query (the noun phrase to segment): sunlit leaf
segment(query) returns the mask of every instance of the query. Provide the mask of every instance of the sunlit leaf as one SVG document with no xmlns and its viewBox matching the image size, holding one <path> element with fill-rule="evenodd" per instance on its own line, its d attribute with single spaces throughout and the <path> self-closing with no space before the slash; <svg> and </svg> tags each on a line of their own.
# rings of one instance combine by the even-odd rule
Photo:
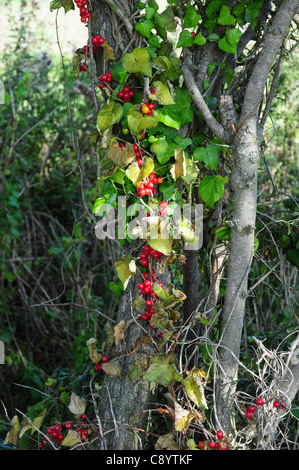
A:
<svg viewBox="0 0 299 470">
<path fill-rule="evenodd" d="M 76 416 L 81 416 L 85 411 L 87 403 L 85 398 L 79 396 L 73 392 L 72 391 L 70 402 L 68 406 L 68 408 L 72 414 L 73 413 Z"/>
<path fill-rule="evenodd" d="M 120 280 L 123 284 L 125 290 L 131 277 L 136 273 L 136 266 L 135 262 L 132 263 L 131 257 L 124 257 L 116 262 L 115 267 L 117 273 Z"/>
</svg>

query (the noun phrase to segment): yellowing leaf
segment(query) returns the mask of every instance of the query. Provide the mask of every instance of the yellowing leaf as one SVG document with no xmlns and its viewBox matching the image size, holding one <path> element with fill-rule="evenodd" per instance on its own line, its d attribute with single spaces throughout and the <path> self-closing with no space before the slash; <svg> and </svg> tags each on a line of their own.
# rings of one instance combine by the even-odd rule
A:
<svg viewBox="0 0 299 470">
<path fill-rule="evenodd" d="M 90 338 L 86 343 L 87 348 L 88 346 L 89 355 L 90 359 L 95 363 L 99 362 L 101 359 L 101 354 L 98 353 L 96 349 L 97 341 L 97 339 L 95 338 Z"/>
<path fill-rule="evenodd" d="M 102 365 L 104 371 L 109 375 L 113 377 L 121 377 L 122 370 L 118 362 L 119 361 L 114 360 L 114 361 L 107 362 Z"/>
<path fill-rule="evenodd" d="M 160 81 L 157 81 L 152 84 L 155 90 L 155 100 L 156 98 L 160 105 L 170 105 L 175 104 L 175 102 L 172 97 L 167 85 L 166 85 Z"/>
<path fill-rule="evenodd" d="M 184 409 L 176 402 L 174 403 L 175 419 L 175 430 L 178 431 L 182 431 L 186 429 L 192 421 L 196 418 L 196 414 L 188 409 Z"/>
<path fill-rule="evenodd" d="M 170 255 L 172 250 L 172 240 L 170 237 L 166 239 L 157 238 L 151 239 L 148 240 L 148 244 L 154 249 L 158 251 L 159 251 L 165 255 Z"/>
<path fill-rule="evenodd" d="M 115 60 L 115 57 L 113 49 L 110 45 L 105 42 L 105 43 L 102 44 L 102 48 L 104 49 L 104 57 L 105 61 L 111 60 Z"/>
<path fill-rule="evenodd" d="M 127 326 L 125 320 L 121 320 L 114 328 L 114 336 L 116 345 L 120 345 L 122 340 L 124 339 L 124 330 L 125 330 Z"/>
<path fill-rule="evenodd" d="M 74 430 L 69 430 L 66 436 L 63 440 L 61 444 L 63 445 L 61 446 L 72 447 L 80 442 L 81 444 L 81 437 L 79 433 Z"/>
<path fill-rule="evenodd" d="M 119 147 L 117 143 L 113 142 L 107 153 L 107 157 L 111 160 L 118 166 L 122 168 L 126 167 L 136 159 L 136 156 L 134 151 L 132 145 L 128 144 L 124 147 Z"/>
<path fill-rule="evenodd" d="M 86 401 L 84 397 L 80 397 L 73 392 L 72 391 L 70 402 L 68 407 L 71 412 L 72 413 L 76 416 L 80 416 L 85 412 L 86 406 Z"/>
<path fill-rule="evenodd" d="M 159 437 L 158 441 L 157 441 L 155 446 L 156 450 L 168 449 L 169 450 L 179 450 L 179 446 L 177 445 L 173 439 L 173 435 L 170 433 L 167 434 Z"/>
<path fill-rule="evenodd" d="M 136 266 L 135 261 L 132 261 L 130 257 L 124 257 L 116 262 L 115 267 L 118 276 L 120 280 L 123 284 L 125 290 L 131 277 L 136 273 Z"/>
<path fill-rule="evenodd" d="M 200 378 L 202 374 L 202 370 L 194 370 L 189 376 L 182 380 L 182 383 L 186 391 L 188 396 L 198 407 L 202 407 L 207 409 L 207 405 L 204 392 L 204 388 L 201 382 Z"/>
<path fill-rule="evenodd" d="M 11 428 L 9 432 L 8 432 L 4 441 L 4 445 L 10 444 L 15 445 L 17 444 L 19 435 L 19 429 L 20 429 L 18 416 L 16 415 L 12 418 L 11 423 Z"/>
<path fill-rule="evenodd" d="M 178 148 L 174 150 L 175 158 L 175 162 L 172 166 L 170 170 L 170 172 L 173 178 L 176 179 L 180 177 L 185 177 L 186 175 L 186 162 L 184 150 L 180 148 Z"/>
</svg>

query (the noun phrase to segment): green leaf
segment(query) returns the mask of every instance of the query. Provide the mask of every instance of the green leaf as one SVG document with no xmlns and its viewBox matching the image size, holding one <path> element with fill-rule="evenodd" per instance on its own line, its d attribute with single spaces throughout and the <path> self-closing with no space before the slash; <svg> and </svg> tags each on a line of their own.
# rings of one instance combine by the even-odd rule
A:
<svg viewBox="0 0 299 470">
<path fill-rule="evenodd" d="M 164 25 L 165 29 L 170 32 L 174 32 L 176 28 L 176 24 L 174 9 L 172 6 L 168 6 L 160 15 L 161 19 L 162 18 Z"/>
<path fill-rule="evenodd" d="M 150 56 L 148 51 L 144 48 L 135 48 L 131 53 L 127 53 L 123 55 L 122 60 L 122 64 L 125 70 L 129 73 L 141 73 L 147 76 L 151 77 L 152 73 L 150 62 Z"/>
<path fill-rule="evenodd" d="M 153 128 L 157 126 L 159 121 L 158 113 L 155 110 L 152 115 L 148 116 L 148 115 L 143 113 L 136 109 L 138 105 L 132 106 L 129 112 L 127 117 L 129 129 L 136 134 L 138 134 L 143 130 L 147 128 Z"/>
<path fill-rule="evenodd" d="M 263 0 L 251 0 L 245 10 L 245 16 L 246 22 L 250 23 L 253 29 L 254 29 L 257 23 L 257 20 L 259 16 L 260 10 L 261 5 L 263 4 Z"/>
<path fill-rule="evenodd" d="M 203 147 L 197 148 L 195 149 L 193 157 L 194 157 L 194 161 L 202 161 L 211 169 L 216 171 L 218 167 L 219 159 L 219 153 L 221 149 L 222 148 L 218 146 L 213 142 L 211 142 L 207 147 Z"/>
<path fill-rule="evenodd" d="M 182 380 L 183 376 L 178 372 L 174 364 L 170 360 L 167 355 L 158 355 L 150 358 L 150 365 L 144 377 L 146 380 L 159 383 L 166 387 L 170 384 Z"/>
<path fill-rule="evenodd" d="M 200 14 L 199 15 L 195 7 L 191 6 L 189 6 L 184 17 L 184 27 L 187 28 L 192 28 L 198 25 L 199 21 L 201 21 L 202 18 Z"/>
<path fill-rule="evenodd" d="M 158 66 L 158 68 L 165 72 L 159 76 L 160 79 L 174 81 L 179 79 L 182 74 L 181 69 L 181 62 L 179 58 L 175 57 L 170 57 L 160 56 L 152 59 L 154 63 Z"/>
<path fill-rule="evenodd" d="M 106 130 L 121 119 L 123 114 L 122 107 L 120 104 L 113 101 L 110 101 L 108 104 L 106 103 L 99 112 L 97 118 L 97 126 L 98 130 L 102 132 Z"/>
<path fill-rule="evenodd" d="M 225 5 L 223 5 L 221 9 L 219 17 L 217 21 L 218 24 L 225 25 L 235 25 L 236 21 L 236 19 L 230 13 L 230 9 Z"/>
<path fill-rule="evenodd" d="M 226 32 L 225 36 L 221 39 L 220 39 L 218 43 L 218 47 L 222 50 L 226 52 L 236 54 L 237 52 L 237 45 L 242 35 L 242 33 L 239 29 L 235 28 L 231 29 L 227 29 Z"/>
<path fill-rule="evenodd" d="M 221 10 L 222 5 L 225 5 L 227 2 L 227 0 L 211 0 L 205 11 L 208 18 L 210 18 L 214 16 L 217 12 Z"/>
<path fill-rule="evenodd" d="M 194 402 L 196 406 L 205 408 L 206 409 L 208 408 L 206 402 L 204 393 L 204 389 L 201 383 L 200 373 L 197 371 L 193 371 L 191 375 L 181 381 L 186 391 L 189 398 Z"/>
<path fill-rule="evenodd" d="M 123 285 L 125 290 L 131 277 L 136 273 L 136 266 L 135 261 L 131 259 L 132 258 L 128 256 L 123 258 L 119 260 L 115 263 L 115 268 L 118 276 Z"/>
<path fill-rule="evenodd" d="M 173 155 L 174 157 L 174 149 L 177 147 L 173 144 L 170 144 L 163 138 L 159 139 L 158 139 L 152 144 L 150 149 L 153 154 L 154 152 L 157 156 L 159 163 L 163 164 L 167 162 Z"/>
<path fill-rule="evenodd" d="M 112 68 L 111 73 L 113 74 L 113 78 L 118 82 L 121 84 L 122 84 L 126 81 L 128 77 L 128 73 L 127 72 L 124 68 L 121 62 L 117 62 Z"/>
<path fill-rule="evenodd" d="M 172 240 L 170 237 L 166 239 L 156 238 L 151 239 L 151 237 L 148 241 L 148 244 L 154 249 L 158 251 L 159 251 L 165 255 L 170 255 L 172 250 Z"/>
<path fill-rule="evenodd" d="M 157 101 L 162 105 L 166 105 L 175 104 L 175 101 L 174 101 L 170 92 L 168 86 L 160 81 L 155 81 L 152 85 L 155 90 L 156 94 L 155 95 Z"/>
<path fill-rule="evenodd" d="M 73 75 L 75 79 L 78 79 L 80 72 L 80 65 L 81 59 L 79 55 L 76 55 L 73 57 L 72 64 Z"/>
<path fill-rule="evenodd" d="M 213 207 L 215 203 L 223 197 L 224 193 L 224 187 L 228 180 L 228 177 L 222 177 L 219 175 L 214 176 L 205 176 L 201 181 L 198 189 L 199 193 L 205 203 L 206 202 L 209 206 Z"/>
<path fill-rule="evenodd" d="M 192 46 L 194 42 L 194 38 L 189 31 L 183 30 L 180 35 L 179 38 L 178 42 L 176 46 L 177 48 L 184 47 L 188 47 Z"/>
<path fill-rule="evenodd" d="M 155 48 L 160 48 L 160 43 L 159 39 L 156 35 L 152 34 L 150 34 L 149 40 L 148 42 L 150 47 Z"/>
<path fill-rule="evenodd" d="M 159 186 L 159 190 L 163 195 L 163 199 L 168 200 L 170 200 L 174 194 L 175 190 L 175 184 L 170 182 L 171 181 L 163 181 Z"/>
<path fill-rule="evenodd" d="M 197 34 L 194 40 L 194 43 L 198 45 L 202 45 L 206 44 L 206 39 L 202 34 L 201 32 Z"/>
<path fill-rule="evenodd" d="M 140 168 L 135 160 L 127 169 L 126 172 L 126 176 L 132 181 L 135 186 L 138 186 L 139 182 L 148 176 L 154 169 L 154 163 L 153 159 L 149 157 L 145 157 L 143 160 L 143 164 Z"/>
<path fill-rule="evenodd" d="M 155 28 L 159 36 L 163 39 L 167 39 L 167 32 L 164 26 L 164 21 L 162 17 L 157 12 L 154 14 L 154 18 Z"/>
<path fill-rule="evenodd" d="M 65 12 L 66 13 L 71 10 L 75 10 L 75 6 L 73 0 L 52 0 L 50 4 L 50 11 L 57 9 L 59 9 L 62 7 L 64 8 Z"/>
<path fill-rule="evenodd" d="M 224 226 L 219 228 L 215 231 L 215 235 L 216 235 L 218 239 L 225 241 L 229 241 L 231 238 L 231 227 L 227 226 Z"/>
<path fill-rule="evenodd" d="M 146 37 L 149 39 L 152 30 L 154 26 L 154 22 L 149 19 L 146 20 L 142 22 L 137 22 L 135 26 L 135 28 L 141 35 Z"/>
<path fill-rule="evenodd" d="M 166 125 L 178 129 L 185 126 L 188 123 L 192 121 L 194 114 L 193 109 L 191 105 L 192 99 L 187 89 L 177 88 L 176 91 L 175 105 L 164 106 L 158 110 L 159 116 L 159 121 L 164 123 Z"/>
<path fill-rule="evenodd" d="M 63 446 L 68 447 L 72 447 L 82 442 L 80 434 L 74 430 L 69 430 L 66 436 L 63 440 L 61 444 Z"/>
</svg>

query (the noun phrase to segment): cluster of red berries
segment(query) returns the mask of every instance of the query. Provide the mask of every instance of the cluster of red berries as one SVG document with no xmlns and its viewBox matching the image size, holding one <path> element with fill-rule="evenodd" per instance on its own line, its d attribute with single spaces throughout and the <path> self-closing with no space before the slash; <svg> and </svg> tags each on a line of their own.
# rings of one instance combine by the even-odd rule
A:
<svg viewBox="0 0 299 470">
<path fill-rule="evenodd" d="M 155 185 L 160 184 L 163 182 L 163 178 L 158 176 L 154 173 L 150 173 L 148 177 L 147 177 L 141 182 L 140 183 L 137 192 L 137 197 L 141 197 L 149 195 L 153 196 L 156 192 Z M 140 164 L 138 159 L 137 161 L 138 165 Z M 137 146 L 133 146 L 135 151 L 135 147 L 139 147 Z"/>
<path fill-rule="evenodd" d="M 251 419 L 255 410 L 256 409 L 254 405 L 250 405 L 245 413 L 245 417 L 248 419 Z M 287 406 L 283 403 L 281 403 L 277 400 L 276 399 L 273 403 L 273 407 L 278 409 L 279 408 L 285 409 L 286 407 Z M 262 406 L 264 404 L 264 400 L 262 398 L 258 398 L 256 401 L 256 403 L 258 406 Z"/>
<path fill-rule="evenodd" d="M 81 22 L 84 23 L 86 23 L 88 19 L 89 17 L 90 19 L 91 14 L 88 10 L 87 5 L 88 5 L 88 1 L 86 0 L 74 0 L 76 5 L 80 11 Z"/>
<path fill-rule="evenodd" d="M 145 245 L 142 252 L 139 254 L 141 260 L 140 263 L 143 267 L 148 267 L 149 265 L 149 256 L 150 256 L 154 259 L 155 259 L 159 260 L 163 255 L 163 253 L 154 249 L 148 245 Z M 156 280 L 155 274 L 153 271 L 152 273 L 154 277 L 154 280 Z"/>
<path fill-rule="evenodd" d="M 131 98 L 133 98 L 135 94 L 134 91 L 127 86 L 124 86 L 122 90 L 117 93 L 117 96 L 121 99 L 126 103 L 130 102 Z"/>
<path fill-rule="evenodd" d="M 208 444 L 210 448 L 221 450 L 227 450 L 227 445 L 224 441 L 223 443 L 222 440 L 224 436 L 223 432 L 220 430 L 219 429 L 216 433 L 216 438 L 217 436 L 218 441 L 209 441 L 209 444 Z M 204 441 L 199 441 L 198 446 L 199 449 L 202 449 L 204 445 Z"/>
<path fill-rule="evenodd" d="M 56 424 L 52 427 L 48 427 L 46 432 L 49 438 L 59 446 L 64 439 L 65 435 L 63 432 L 63 426 L 60 424 Z M 84 443 L 90 431 L 86 428 L 82 429 L 82 422 L 80 427 L 75 430 L 80 434 L 82 443 L 83 441 Z M 39 446 L 40 449 L 44 449 L 48 448 L 49 444 L 48 440 L 44 438 L 40 443 Z M 64 428 L 68 431 L 73 427 L 73 423 L 70 421 L 64 422 Z M 84 421 L 87 419 L 87 415 L 83 413 L 81 416 L 81 420 Z"/>
<path fill-rule="evenodd" d="M 104 362 L 105 363 L 106 363 L 108 359 L 107 356 L 102 356 L 100 364 L 99 362 L 95 363 L 94 370 L 96 372 L 102 372 L 100 373 L 105 374 L 105 372 L 102 366 Z"/>
<path fill-rule="evenodd" d="M 100 77 L 100 79 L 99 88 L 102 89 L 105 87 L 105 83 L 103 82 L 111 82 L 111 81 L 113 77 L 111 72 L 106 73 L 108 74 L 102 74 Z"/>
</svg>

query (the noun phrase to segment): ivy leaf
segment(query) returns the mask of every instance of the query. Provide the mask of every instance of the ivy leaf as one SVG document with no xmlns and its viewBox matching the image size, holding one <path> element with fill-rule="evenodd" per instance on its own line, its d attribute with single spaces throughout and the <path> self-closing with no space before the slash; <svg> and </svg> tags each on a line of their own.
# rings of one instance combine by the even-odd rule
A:
<svg viewBox="0 0 299 470">
<path fill-rule="evenodd" d="M 140 132 L 141 131 L 147 128 L 152 128 L 157 126 L 159 121 L 158 113 L 154 111 L 153 115 L 148 116 L 148 115 L 143 113 L 136 109 L 138 105 L 136 105 L 131 107 L 127 116 L 128 125 L 131 131 L 135 133 L 135 134 L 139 134 Z"/>
<path fill-rule="evenodd" d="M 231 238 L 231 227 L 227 226 L 224 226 L 219 228 L 215 231 L 215 235 L 216 235 L 218 239 L 225 241 L 229 241 Z"/>
<path fill-rule="evenodd" d="M 163 39 L 167 39 L 167 32 L 164 25 L 164 20 L 162 16 L 156 12 L 154 15 L 154 18 L 155 28 L 159 36 Z"/>
<path fill-rule="evenodd" d="M 175 366 L 171 361 L 171 359 L 165 354 L 161 355 L 153 356 L 150 360 L 150 365 L 144 377 L 146 380 L 159 383 L 166 387 L 170 384 L 179 381 L 181 381 L 183 376 L 178 372 Z"/>
<path fill-rule="evenodd" d="M 192 46 L 194 42 L 194 38 L 189 31 L 185 30 L 183 30 L 180 35 L 179 38 L 178 42 L 176 46 L 177 48 L 184 47 L 188 47 Z"/>
<path fill-rule="evenodd" d="M 202 34 L 201 32 L 197 34 L 194 40 L 194 43 L 201 46 L 202 45 L 206 44 L 206 39 Z"/>
<path fill-rule="evenodd" d="M 155 153 L 160 164 L 165 164 L 174 154 L 175 148 L 175 144 L 169 144 L 166 140 L 165 138 L 162 138 L 158 139 L 152 144 L 150 149 L 152 153 Z"/>
<path fill-rule="evenodd" d="M 76 55 L 73 57 L 72 64 L 73 75 L 75 79 L 78 79 L 80 72 L 80 65 L 81 59 L 79 55 Z"/>
<path fill-rule="evenodd" d="M 186 429 L 189 425 L 197 416 L 195 412 L 190 411 L 190 409 L 184 409 L 176 402 L 174 403 L 175 423 L 175 430 L 179 432 L 180 432 Z"/>
<path fill-rule="evenodd" d="M 132 52 L 124 54 L 122 58 L 122 64 L 125 70 L 129 73 L 141 73 L 147 76 L 151 77 L 152 71 L 150 63 L 150 56 L 148 51 L 144 48 L 135 48 Z"/>
<path fill-rule="evenodd" d="M 158 251 L 159 251 L 165 255 L 170 255 L 172 250 L 172 240 L 170 237 L 166 239 L 158 238 L 153 238 L 148 240 L 148 244 L 154 249 Z"/>
<path fill-rule="evenodd" d="M 210 18 L 214 16 L 219 10 L 221 10 L 222 5 L 226 4 L 227 2 L 227 0 L 212 0 L 207 7 L 205 11 L 208 18 Z"/>
<path fill-rule="evenodd" d="M 119 366 L 119 362 L 115 360 L 109 362 L 107 362 L 102 365 L 104 371 L 109 375 L 113 377 L 121 377 L 122 370 L 120 364 Z"/>
<path fill-rule="evenodd" d="M 224 188 L 225 184 L 228 180 L 228 176 L 224 177 L 217 175 L 215 176 L 205 176 L 201 181 L 198 189 L 199 193 L 205 203 L 206 202 L 209 206 L 213 207 L 215 203 L 223 197 L 224 193 Z"/>
<path fill-rule="evenodd" d="M 222 50 L 226 52 L 236 54 L 237 52 L 237 45 L 242 35 L 242 33 L 239 29 L 235 28 L 231 29 L 227 29 L 225 35 L 222 39 L 220 39 L 218 43 L 218 47 Z"/>
<path fill-rule="evenodd" d="M 123 113 L 122 108 L 120 104 L 113 101 L 109 101 L 111 102 L 105 104 L 99 112 L 97 118 L 97 126 L 98 130 L 102 132 L 106 130 L 121 119 Z"/>
<path fill-rule="evenodd" d="M 188 123 L 192 121 L 194 114 L 193 109 L 191 105 L 192 99 L 187 89 L 181 88 L 177 88 L 176 90 L 175 105 L 164 106 L 163 108 L 159 108 L 158 112 L 159 114 L 159 121 L 164 123 L 167 126 L 173 127 L 177 129 L 184 126 Z"/>
<path fill-rule="evenodd" d="M 113 78 L 118 82 L 121 84 L 122 84 L 126 81 L 128 77 L 128 73 L 127 72 L 124 68 L 121 62 L 117 62 L 112 68 L 111 73 L 113 74 Z"/>
<path fill-rule="evenodd" d="M 263 3 L 263 0 L 254 0 L 250 2 L 246 8 L 245 12 L 245 16 L 246 22 L 250 23 L 253 29 L 255 28 L 259 14 L 260 8 Z"/>
<path fill-rule="evenodd" d="M 152 85 L 155 90 L 155 97 L 159 103 L 159 104 L 164 105 L 168 105 L 175 104 L 175 101 L 174 101 L 170 92 L 168 86 L 160 81 L 155 81 Z"/>
<path fill-rule="evenodd" d="M 107 157 L 111 160 L 118 166 L 122 168 L 124 168 L 130 164 L 130 163 L 136 159 L 135 153 L 131 144 L 127 144 L 126 147 L 119 147 L 118 143 L 113 142 L 107 153 Z"/>
<path fill-rule="evenodd" d="M 88 346 L 89 356 L 92 362 L 96 363 L 100 361 L 102 356 L 97 351 L 97 347 L 96 349 L 97 342 L 98 342 L 96 338 L 90 338 L 86 343 L 87 348 Z"/>
<path fill-rule="evenodd" d="M 19 432 L 20 428 L 19 423 L 19 419 L 17 415 L 15 415 L 12 419 L 10 425 L 11 423 L 11 427 L 8 433 L 7 434 L 5 439 L 3 443 L 5 445 L 9 444 L 16 445 L 18 441 Z"/>
<path fill-rule="evenodd" d="M 166 8 L 160 15 L 163 21 L 165 29 L 170 32 L 174 32 L 175 31 L 177 22 L 175 18 L 174 8 L 171 6 L 170 6 Z"/>
<path fill-rule="evenodd" d="M 158 450 L 166 449 L 169 450 L 179 450 L 179 447 L 173 439 L 173 437 L 172 433 L 169 433 L 162 436 L 161 435 L 155 445 L 155 449 Z"/>
<path fill-rule="evenodd" d="M 115 60 L 115 55 L 113 49 L 107 42 L 103 43 L 101 47 L 103 48 L 104 52 L 104 57 L 105 61 L 111 60 Z"/>
<path fill-rule="evenodd" d="M 139 182 L 148 176 L 154 169 L 154 163 L 153 159 L 149 157 L 145 157 L 143 160 L 143 164 L 140 168 L 135 160 L 127 169 L 126 172 L 126 176 L 132 181 L 135 186 L 138 186 Z"/>
<path fill-rule="evenodd" d="M 211 169 L 215 171 L 217 170 L 219 161 L 219 157 L 220 147 L 218 146 L 213 142 L 212 142 L 206 147 L 200 147 L 195 149 L 193 156 L 195 161 L 202 161 Z"/>
<path fill-rule="evenodd" d="M 157 67 L 163 71 L 159 76 L 160 79 L 166 80 L 175 81 L 179 79 L 182 73 L 181 70 L 181 62 L 179 58 L 177 57 L 170 57 L 162 56 L 162 55 L 158 57 L 154 57 L 152 60 L 157 66 Z"/>
<path fill-rule="evenodd" d="M 201 21 L 201 15 L 199 14 L 198 13 L 195 7 L 191 6 L 189 6 L 184 17 L 184 27 L 187 28 L 192 28 L 198 25 L 199 21 Z"/>
<path fill-rule="evenodd" d="M 135 29 L 143 36 L 144 36 L 149 39 L 152 30 L 154 26 L 154 22 L 149 19 L 147 19 L 142 22 L 137 22 L 135 26 Z"/>
<path fill-rule="evenodd" d="M 189 398 L 194 402 L 196 406 L 201 407 L 207 409 L 207 405 L 204 392 L 204 389 L 200 379 L 200 375 L 197 371 L 193 371 L 189 376 L 182 380 L 182 383 L 184 387 Z"/>
<path fill-rule="evenodd" d="M 230 9 L 225 5 L 223 5 L 221 9 L 219 17 L 217 21 L 218 24 L 225 25 L 235 25 L 236 21 L 236 19 L 230 13 Z"/>
<path fill-rule="evenodd" d="M 74 430 L 70 429 L 67 434 L 60 445 L 67 447 L 72 447 L 82 442 L 80 434 Z"/>
<path fill-rule="evenodd" d="M 134 260 L 131 260 L 131 257 L 124 257 L 116 262 L 115 267 L 118 276 L 120 280 L 123 284 L 125 290 L 131 277 L 136 273 L 136 265 Z"/>
<path fill-rule="evenodd" d="M 50 11 L 52 11 L 56 9 L 60 9 L 62 7 L 64 8 L 65 12 L 66 13 L 71 10 L 75 10 L 75 8 L 73 0 L 52 0 L 50 4 Z"/>
<path fill-rule="evenodd" d="M 184 176 L 182 176 L 182 178 L 185 182 L 185 183 L 189 184 L 193 183 L 194 180 L 196 180 L 199 172 L 199 170 L 197 166 L 193 160 L 189 158 L 185 158 L 186 168 L 186 175 Z"/>
<path fill-rule="evenodd" d="M 86 404 L 86 400 L 83 396 L 82 398 L 73 392 L 72 391 L 70 402 L 68 406 L 68 408 L 72 414 L 73 413 L 76 416 L 81 416 L 85 411 L 87 403 Z"/>
<path fill-rule="evenodd" d="M 186 163 L 185 154 L 183 150 L 184 149 L 178 148 L 174 150 L 175 156 L 175 162 L 172 166 L 170 170 L 170 172 L 173 178 L 176 179 L 180 177 L 185 177 L 186 175 Z"/>
</svg>

